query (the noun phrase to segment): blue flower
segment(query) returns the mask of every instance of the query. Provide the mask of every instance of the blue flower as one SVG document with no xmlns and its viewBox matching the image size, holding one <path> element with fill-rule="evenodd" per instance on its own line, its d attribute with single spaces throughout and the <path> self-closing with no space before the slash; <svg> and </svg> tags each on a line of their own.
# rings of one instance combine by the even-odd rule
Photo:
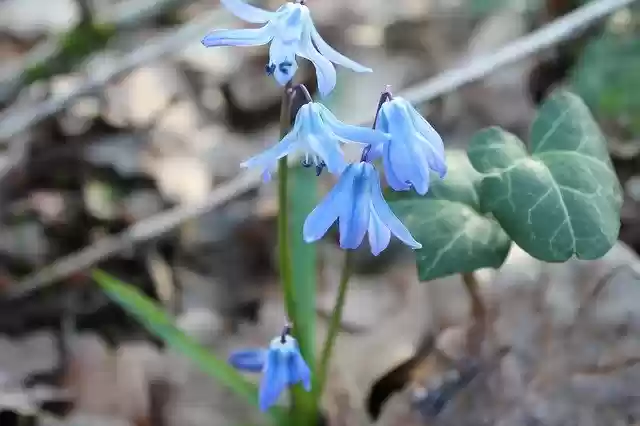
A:
<svg viewBox="0 0 640 426">
<path fill-rule="evenodd" d="M 242 167 L 253 168 L 262 168 L 266 180 L 269 178 L 272 170 L 276 166 L 278 159 L 298 151 L 304 155 L 303 165 L 308 166 L 314 165 L 320 172 L 325 165 L 330 173 L 339 175 L 347 165 L 341 147 L 341 141 L 365 144 L 381 144 L 387 140 L 387 136 L 378 131 L 363 127 L 348 125 L 341 122 L 322 104 L 313 102 L 302 105 L 297 114 L 293 128 L 280 142 L 262 153 L 242 163 Z"/>
<path fill-rule="evenodd" d="M 277 402 L 280 394 L 284 391 L 286 387 L 301 383 L 306 391 L 311 391 L 311 371 L 300 353 L 297 341 L 290 335 L 285 333 L 273 339 L 267 349 L 258 348 L 233 352 L 229 358 L 229 363 L 239 370 L 254 372 L 263 372 L 259 390 L 259 405 L 261 410 L 265 411 Z"/>
<path fill-rule="evenodd" d="M 385 175 L 390 187 L 397 191 L 409 190 L 413 186 L 417 193 L 423 195 L 428 191 L 431 171 L 435 172 L 442 178 L 446 175 L 447 167 L 445 160 L 443 141 L 436 131 L 413 107 L 410 103 L 400 97 L 396 97 L 382 104 L 375 128 L 389 135 L 389 140 L 383 144 L 374 146 L 367 158 L 372 161 L 382 156 Z"/>
<path fill-rule="evenodd" d="M 311 18 L 309 10 L 304 4 L 288 2 L 283 5 L 275 12 L 267 11 L 250 5 L 241 0 L 221 0 L 222 4 L 238 17 L 252 23 L 261 23 L 266 25 L 256 29 L 216 30 L 207 35 L 202 41 L 205 47 L 228 46 L 256 46 L 271 43 L 269 53 L 269 62 L 265 67 L 268 74 L 273 74 L 280 85 L 284 85 L 292 79 L 297 69 L 297 55 L 309 60 L 315 65 L 319 91 L 324 96 L 332 91 L 336 83 L 336 72 L 332 62 L 359 72 L 371 72 L 372 70 L 359 64 L 336 51 L 325 42 L 316 29 Z"/>
<path fill-rule="evenodd" d="M 338 182 L 325 198 L 310 214 L 305 221 L 303 229 L 303 235 L 306 242 L 319 241 L 335 221 L 339 221 L 340 246 L 344 249 L 356 249 L 362 242 L 364 236 L 368 231 L 369 241 L 373 255 L 377 256 L 389 245 L 391 233 L 406 244 L 415 249 L 423 247 L 411 235 L 409 231 L 395 215 L 383 198 L 379 177 L 373 165 L 367 162 L 361 162 L 348 165 Z"/>
</svg>

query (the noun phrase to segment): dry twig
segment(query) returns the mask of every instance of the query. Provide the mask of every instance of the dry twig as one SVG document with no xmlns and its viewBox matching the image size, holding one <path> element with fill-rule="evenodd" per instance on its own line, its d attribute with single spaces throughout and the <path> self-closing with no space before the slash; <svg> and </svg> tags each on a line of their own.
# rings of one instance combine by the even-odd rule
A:
<svg viewBox="0 0 640 426">
<path fill-rule="evenodd" d="M 106 16 L 98 18 L 98 24 L 113 28 L 118 31 L 140 25 L 147 21 L 155 18 L 168 10 L 179 6 L 183 7 L 188 0 L 131 0 L 115 6 L 111 12 Z M 28 81 L 29 70 L 43 67 L 56 58 L 62 47 L 62 40 L 50 38 L 37 45 L 15 66 L 11 69 L 0 84 L 0 103 L 7 102 L 19 92 Z M 87 1 L 78 2 L 81 8 L 84 20 L 90 12 Z"/>
</svg>

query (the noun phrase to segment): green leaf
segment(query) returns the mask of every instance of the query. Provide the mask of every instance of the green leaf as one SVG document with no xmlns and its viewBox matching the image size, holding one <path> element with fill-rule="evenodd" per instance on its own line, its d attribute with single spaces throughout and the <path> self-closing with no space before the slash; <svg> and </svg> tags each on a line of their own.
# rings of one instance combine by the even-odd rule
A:
<svg viewBox="0 0 640 426">
<path fill-rule="evenodd" d="M 288 189 L 289 193 L 290 245 L 291 243 L 290 257 L 295 305 L 294 327 L 302 355 L 310 368 L 314 369 L 316 310 L 316 245 L 304 242 L 302 235 L 303 224 L 306 217 L 315 207 L 317 200 L 317 178 L 313 170 L 297 166 L 289 169 Z M 304 390 L 298 385 L 292 388 L 294 399 L 292 418 L 295 422 L 302 423 L 308 418 L 315 417 L 313 394 Z"/>
<path fill-rule="evenodd" d="M 640 34 L 620 34 L 608 33 L 588 44 L 579 62 L 574 69 L 571 78 L 572 87 L 579 94 L 599 118 L 618 120 L 636 134 L 640 134 L 640 71 Z"/>
<path fill-rule="evenodd" d="M 489 128 L 476 134 L 468 149 L 469 158 L 475 169 L 485 174 L 481 188 L 482 205 L 492 213 L 513 241 L 530 254 L 538 259 L 551 262 L 565 261 L 574 255 L 581 259 L 596 259 L 607 253 L 617 239 L 620 223 L 621 193 L 619 183 L 611 164 L 604 137 L 582 100 L 570 92 L 560 91 L 551 96 L 542 106 L 532 126 L 530 140 L 532 155 L 528 154 L 525 145 L 515 136 L 498 128 Z"/>
<path fill-rule="evenodd" d="M 256 386 L 249 382 L 238 372 L 224 361 L 216 357 L 176 327 L 172 319 L 149 298 L 130 285 L 124 283 L 100 270 L 95 270 L 92 275 L 94 279 L 103 289 L 109 297 L 130 313 L 147 328 L 161 338 L 169 345 L 185 355 L 199 366 L 201 370 L 213 377 L 252 405 L 258 407 L 258 392 Z M 272 408 L 271 413 L 276 419 L 280 419 L 281 414 L 279 410 Z"/>
<path fill-rule="evenodd" d="M 316 295 L 316 261 L 317 257 L 315 244 L 307 244 L 303 239 L 302 234 L 303 225 L 307 216 L 317 204 L 317 178 L 313 170 L 297 166 L 289 169 L 289 184 L 290 202 L 289 206 L 291 230 L 291 254 L 292 274 L 295 298 L 297 336 L 302 353 L 309 366 L 314 366 L 315 345 Z"/>
<path fill-rule="evenodd" d="M 419 279 L 425 281 L 457 273 L 471 272 L 482 267 L 500 267 L 508 254 L 511 242 L 498 223 L 480 210 L 478 187 L 481 175 L 473 169 L 463 151 L 447 151 L 448 175 L 441 181 L 435 178 L 427 195 L 422 197 L 412 192 L 398 192 L 394 194 L 391 207 L 423 247 L 416 251 Z"/>
</svg>

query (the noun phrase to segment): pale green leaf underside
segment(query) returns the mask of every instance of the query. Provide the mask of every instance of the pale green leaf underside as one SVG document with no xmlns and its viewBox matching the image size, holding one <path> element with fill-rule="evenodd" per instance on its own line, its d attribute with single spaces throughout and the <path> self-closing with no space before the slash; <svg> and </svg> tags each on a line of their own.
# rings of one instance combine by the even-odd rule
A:
<svg viewBox="0 0 640 426">
<path fill-rule="evenodd" d="M 476 170 L 485 174 L 481 187 L 482 206 L 492 213 L 513 241 L 533 256 L 544 261 L 565 261 L 574 255 L 582 259 L 601 258 L 612 246 L 618 237 L 621 200 L 620 186 L 610 161 L 604 137 L 582 100 L 569 92 L 561 91 L 551 96 L 541 108 L 533 124 L 530 137 L 532 155 L 528 154 L 525 145 L 515 136 L 498 128 L 490 128 L 478 133 L 471 142 L 468 151 L 469 158 Z"/>
<path fill-rule="evenodd" d="M 495 220 L 479 212 L 479 200 L 476 186 L 481 177 L 470 165 L 463 151 L 448 151 L 447 156 L 449 171 L 444 181 L 434 180 L 428 194 L 422 197 L 412 193 L 397 193 L 391 205 L 398 216 L 409 229 L 414 237 L 422 244 L 423 248 L 416 251 L 419 279 L 425 281 L 457 273 L 470 272 L 483 267 L 498 267 L 504 262 L 510 246 L 510 240 Z"/>
</svg>

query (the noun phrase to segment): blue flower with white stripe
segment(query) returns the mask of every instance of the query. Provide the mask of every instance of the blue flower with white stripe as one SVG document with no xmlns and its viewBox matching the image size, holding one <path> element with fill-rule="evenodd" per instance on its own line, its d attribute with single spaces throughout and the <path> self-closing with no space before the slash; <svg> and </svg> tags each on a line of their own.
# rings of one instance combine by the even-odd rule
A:
<svg viewBox="0 0 640 426">
<path fill-rule="evenodd" d="M 288 387 L 300 383 L 307 392 L 311 390 L 311 372 L 300 352 L 297 341 L 289 333 L 291 328 L 285 327 L 285 332 L 271 341 L 268 349 L 258 348 L 233 352 L 229 358 L 229 363 L 239 370 L 263 373 L 259 389 L 259 405 L 261 410 L 265 411 L 276 403 L 281 393 Z"/>
<path fill-rule="evenodd" d="M 303 105 L 297 112 L 293 128 L 279 143 L 242 163 L 242 167 L 262 169 L 266 181 L 270 178 L 271 172 L 276 166 L 279 159 L 291 154 L 298 153 L 303 155 L 303 165 L 308 167 L 315 166 L 319 174 L 325 166 L 330 173 L 338 175 L 347 167 L 341 146 L 343 142 L 359 143 L 363 145 L 382 144 L 388 139 L 386 135 L 373 129 L 341 123 L 322 103 L 310 102 Z"/>
<path fill-rule="evenodd" d="M 322 238 L 335 221 L 338 220 L 340 245 L 344 249 L 355 249 L 359 247 L 367 233 L 372 254 L 378 256 L 388 245 L 392 234 L 413 249 L 418 249 L 422 247 L 411 235 L 409 231 L 395 215 L 384 199 L 378 173 L 372 164 L 362 161 L 348 166 L 342 174 L 338 182 L 334 187 L 315 209 L 311 212 L 305 221 L 303 229 L 303 235 L 306 242 L 314 242 Z"/>
<path fill-rule="evenodd" d="M 390 187 L 397 191 L 405 191 L 413 187 L 418 194 L 423 195 L 429 190 L 430 174 L 433 170 L 441 179 L 445 177 L 447 171 L 443 141 L 438 133 L 415 109 L 409 102 L 402 98 L 396 97 L 382 104 L 376 121 L 375 128 L 388 135 L 389 139 L 383 144 L 373 146 L 368 157 L 370 161 L 382 157 L 386 179 Z"/>
<path fill-rule="evenodd" d="M 297 59 L 298 55 L 313 62 L 316 71 L 319 92 L 324 96 L 332 91 L 336 83 L 336 72 L 333 63 L 346 67 L 356 72 L 371 72 L 372 70 L 346 57 L 335 50 L 321 37 L 312 20 L 309 10 L 303 1 L 297 2 L 287 2 L 274 12 L 264 10 L 248 4 L 241 0 L 221 0 L 222 4 L 238 17 L 248 22 L 265 25 L 256 29 L 215 30 L 202 39 L 202 44 L 207 47 L 228 46 L 256 46 L 270 43 L 269 61 L 265 68 L 267 73 L 274 76 L 280 85 L 284 85 L 291 81 L 298 67 Z"/>
</svg>

